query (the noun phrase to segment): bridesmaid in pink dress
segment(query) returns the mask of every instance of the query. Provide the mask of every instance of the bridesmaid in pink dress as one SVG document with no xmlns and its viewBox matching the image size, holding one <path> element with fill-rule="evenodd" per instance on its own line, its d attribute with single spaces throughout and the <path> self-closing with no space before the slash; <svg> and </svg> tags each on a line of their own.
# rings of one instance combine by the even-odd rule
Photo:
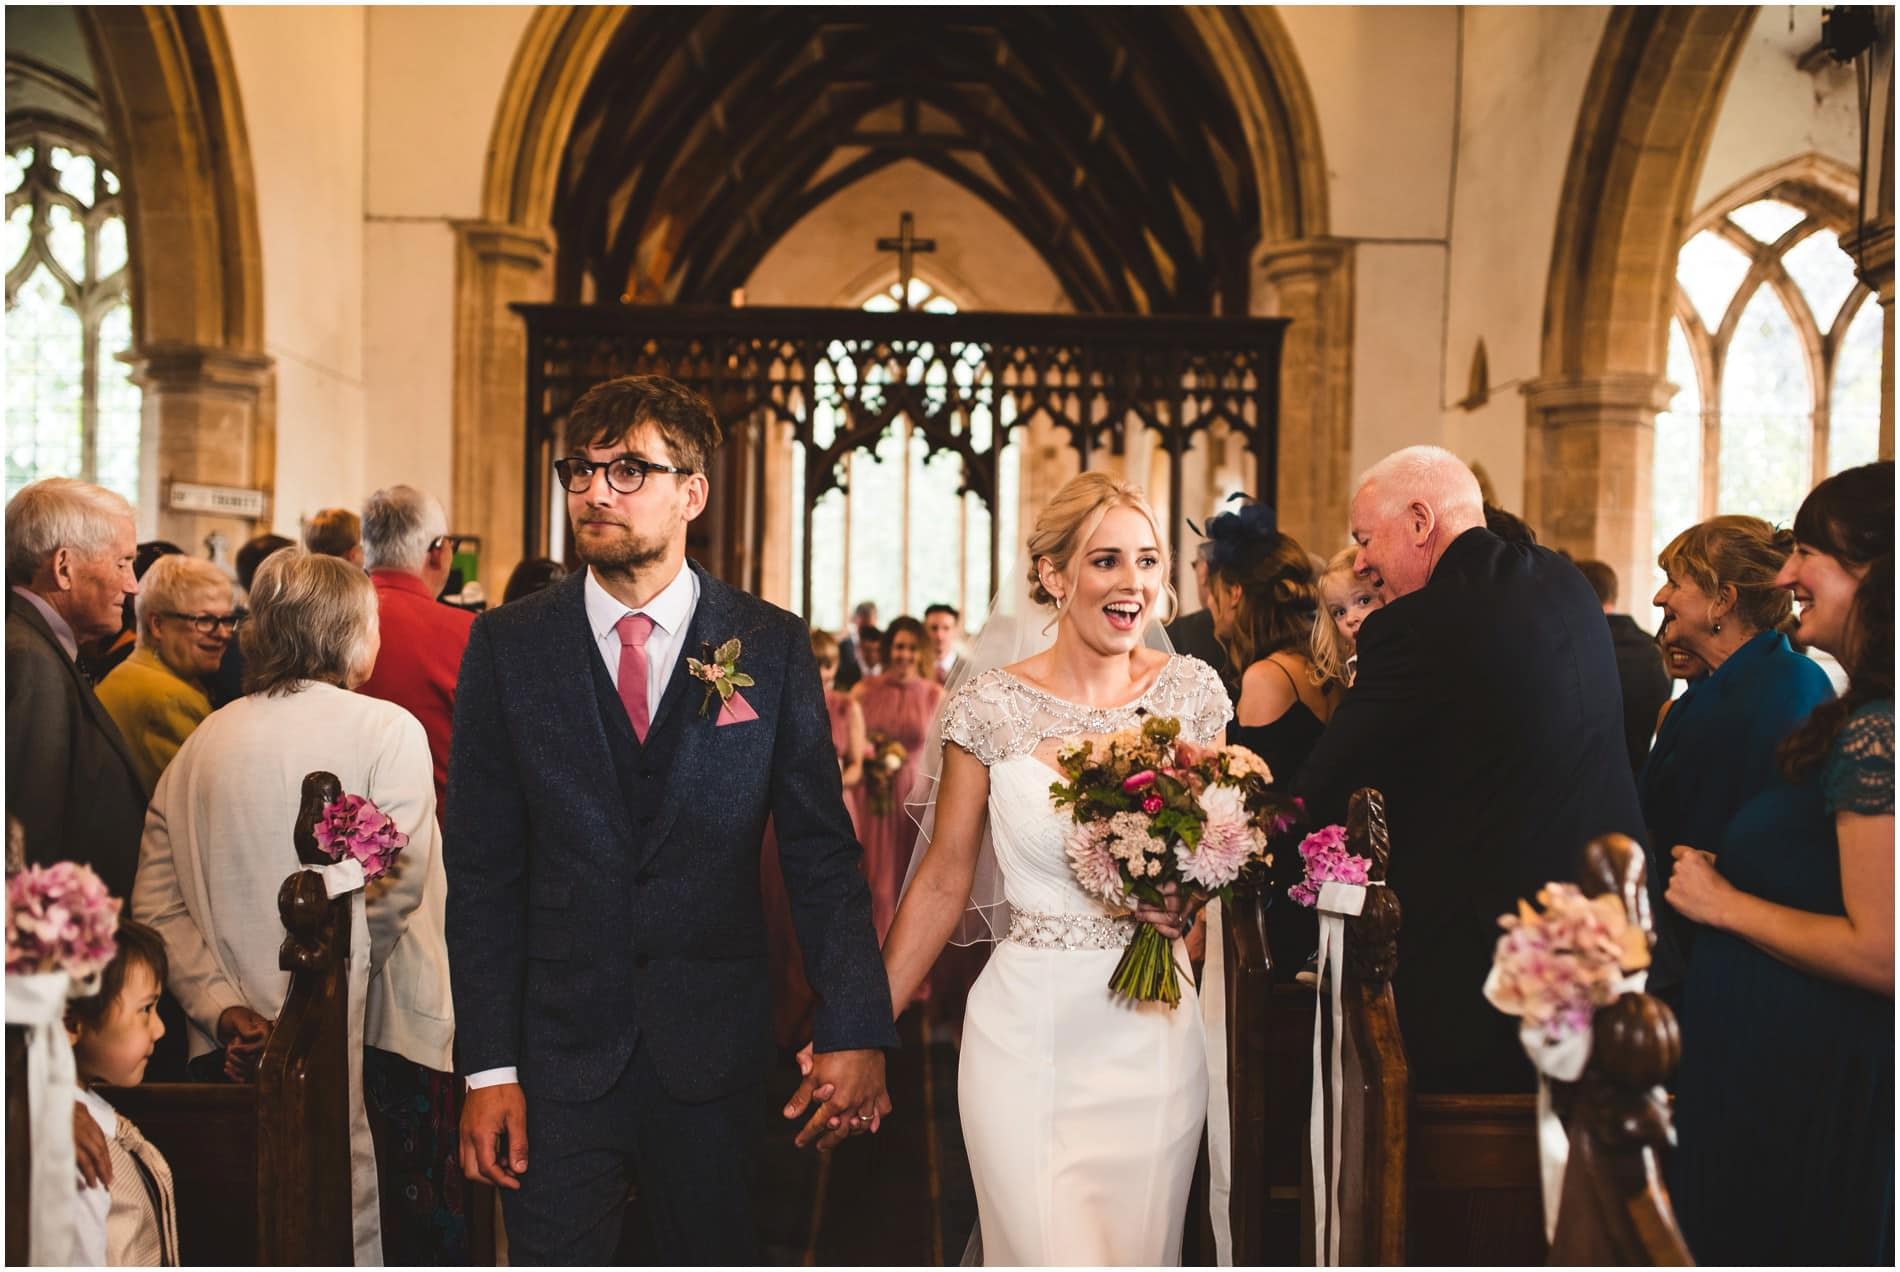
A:
<svg viewBox="0 0 1900 1272">
<path fill-rule="evenodd" d="M 761 897 L 768 928 L 774 1002 L 774 1034 L 780 1046 L 794 1047 L 810 1036 L 809 1016 L 815 998 L 804 976 L 802 960 L 781 872 L 775 835 L 768 824 L 761 860 Z M 858 833 L 859 805 L 853 789 L 860 783 L 867 736 L 862 711 L 850 695 L 834 689 L 840 659 L 839 642 L 826 631 L 812 630 L 811 646 L 824 688 L 834 750 L 839 760 L 847 807 L 852 818 L 854 833 Z"/>
<path fill-rule="evenodd" d="M 891 780 L 889 810 L 873 812 L 868 787 L 861 783 L 855 792 L 864 870 L 871 889 L 874 922 L 880 943 L 889 929 L 917 833 L 917 826 L 905 805 L 917 776 L 925 736 L 941 704 L 944 688 L 926 675 L 922 662 L 927 642 L 924 628 L 915 618 L 906 616 L 893 620 L 884 633 L 884 672 L 860 682 L 854 690 L 869 735 L 882 734 L 906 748 L 904 764 Z"/>
</svg>

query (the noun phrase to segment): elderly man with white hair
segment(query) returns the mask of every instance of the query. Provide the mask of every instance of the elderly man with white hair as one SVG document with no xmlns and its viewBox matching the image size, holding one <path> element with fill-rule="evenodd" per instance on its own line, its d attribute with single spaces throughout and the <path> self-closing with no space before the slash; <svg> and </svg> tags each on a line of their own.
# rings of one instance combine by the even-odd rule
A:
<svg viewBox="0 0 1900 1272">
<path fill-rule="evenodd" d="M 28 862 L 79 861 L 92 867 L 114 895 L 127 896 L 132 886 L 148 789 L 120 732 L 76 662 L 80 645 L 113 637 L 121 628 L 123 600 L 140 589 L 132 568 L 136 545 L 132 508 L 121 496 L 95 485 L 68 478 L 47 478 L 24 487 L 6 504 L 5 517 L 8 594 L 6 626 L 6 810 L 21 822 Z"/>
<path fill-rule="evenodd" d="M 1534 1074 L 1517 1041 L 1517 1022 L 1490 1007 L 1481 993 L 1499 931 L 1495 920 L 1549 880 L 1574 878 L 1585 842 L 1610 831 L 1642 838 L 1643 823 L 1624 743 L 1620 685 L 1613 648 L 1593 590 L 1571 562 L 1545 547 L 1505 542 L 1486 528 L 1479 483 L 1464 464 L 1442 448 L 1419 446 L 1395 452 L 1365 473 L 1350 506 L 1358 569 L 1383 577 L 1388 600 L 1358 631 L 1358 677 L 1295 783 L 1317 825 L 1343 820 L 1348 797 L 1363 785 L 1385 794 L 1393 847 L 1389 881 L 1404 905 L 1404 933 L 1395 990 L 1413 1083 L 1423 1091 L 1528 1091 Z"/>
<path fill-rule="evenodd" d="M 233 583 L 209 560 L 176 554 L 160 557 L 145 573 L 136 602 L 137 648 L 98 684 L 98 697 L 121 730 L 146 785 L 151 787 L 190 734 L 213 710 L 208 690 L 239 622 L 233 605 Z"/>
<path fill-rule="evenodd" d="M 418 718 L 426 732 L 433 762 L 438 811 L 445 803 L 456 683 L 474 615 L 436 600 L 450 574 L 454 548 L 442 506 L 432 495 L 405 484 L 376 491 L 365 503 L 361 520 L 365 561 L 379 601 L 382 646 L 373 673 L 359 691 L 402 706 Z"/>
</svg>

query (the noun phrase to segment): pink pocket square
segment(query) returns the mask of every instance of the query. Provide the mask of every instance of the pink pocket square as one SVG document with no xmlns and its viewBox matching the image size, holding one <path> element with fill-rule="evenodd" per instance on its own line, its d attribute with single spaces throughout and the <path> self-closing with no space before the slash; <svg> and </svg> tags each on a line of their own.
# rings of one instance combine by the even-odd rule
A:
<svg viewBox="0 0 1900 1272">
<path fill-rule="evenodd" d="M 725 700 L 716 720 L 716 727 L 755 720 L 759 718 L 755 710 L 746 702 L 741 694 L 735 691 L 729 699 Z"/>
</svg>

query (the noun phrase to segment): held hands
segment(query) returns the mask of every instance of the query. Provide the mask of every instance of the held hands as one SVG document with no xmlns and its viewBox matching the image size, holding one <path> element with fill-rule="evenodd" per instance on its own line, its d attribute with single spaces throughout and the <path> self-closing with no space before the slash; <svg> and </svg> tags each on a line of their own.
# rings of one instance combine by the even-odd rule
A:
<svg viewBox="0 0 1900 1272">
<path fill-rule="evenodd" d="M 235 1006 L 226 1009 L 220 1016 L 216 1031 L 218 1040 L 225 1048 L 225 1077 L 233 1083 L 247 1083 L 254 1077 L 257 1065 L 269 1038 L 272 1022 L 247 1007 Z"/>
<path fill-rule="evenodd" d="M 1685 845 L 1678 845 L 1671 849 L 1675 864 L 1665 895 L 1667 901 L 1683 916 L 1695 922 L 1719 926 L 1718 915 L 1734 888 L 1717 871 L 1714 854 Z"/>
<path fill-rule="evenodd" d="M 815 1054 L 810 1043 L 797 1054 L 802 1080 L 783 1112 L 787 1120 L 797 1120 L 816 1099 L 820 1105 L 794 1139 L 800 1149 L 815 1144 L 822 1151 L 829 1151 L 851 1135 L 876 1132 L 892 1107 L 885 1085 L 885 1054 L 879 1049 L 849 1050 Z"/>
<path fill-rule="evenodd" d="M 528 1169 L 528 1144 L 525 1097 L 519 1083 L 502 1083 L 468 1090 L 461 1114 L 459 1160 L 466 1178 L 513 1190 L 521 1188 L 517 1177 Z"/>
</svg>

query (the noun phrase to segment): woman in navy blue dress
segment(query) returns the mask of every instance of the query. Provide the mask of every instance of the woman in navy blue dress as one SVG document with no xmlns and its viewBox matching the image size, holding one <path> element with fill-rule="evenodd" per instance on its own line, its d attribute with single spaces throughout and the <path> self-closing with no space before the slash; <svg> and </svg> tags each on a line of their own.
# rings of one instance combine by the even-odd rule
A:
<svg viewBox="0 0 1900 1272">
<path fill-rule="evenodd" d="M 1792 535 L 1751 516 L 1719 516 L 1693 526 L 1676 537 L 1657 558 L 1668 579 L 1655 598 L 1671 644 L 1701 659 L 1710 673 L 1692 685 L 1665 715 L 1637 784 L 1652 852 L 1649 881 L 1657 936 L 1648 990 L 1679 1009 L 1682 983 L 1696 933 L 1694 926 L 1663 902 L 1672 867 L 1666 851 L 1675 844 L 1715 845 L 1736 813 L 1748 800 L 1776 782 L 1776 746 L 1832 692 L 1825 674 L 1812 660 L 1794 652 L 1778 627 L 1791 617 L 1791 597 L 1776 581 L 1793 545 Z"/>
<path fill-rule="evenodd" d="M 1715 845 L 1676 845 L 1667 901 L 1702 927 L 1685 985 L 1676 1117 L 1679 1145 L 1669 1170 L 1672 1199 L 1691 1250 L 1699 1263 L 1892 1264 L 1893 1258 L 1894 1017 L 1893 1012 L 1893 464 L 1886 462 L 1848 470 L 1820 484 L 1805 501 L 1795 523 L 1797 546 L 1780 577 L 1802 607 L 1798 638 L 1839 658 L 1851 677 L 1845 697 L 1817 708 L 1780 748 L 1784 777 L 1744 805 Z"/>
</svg>

